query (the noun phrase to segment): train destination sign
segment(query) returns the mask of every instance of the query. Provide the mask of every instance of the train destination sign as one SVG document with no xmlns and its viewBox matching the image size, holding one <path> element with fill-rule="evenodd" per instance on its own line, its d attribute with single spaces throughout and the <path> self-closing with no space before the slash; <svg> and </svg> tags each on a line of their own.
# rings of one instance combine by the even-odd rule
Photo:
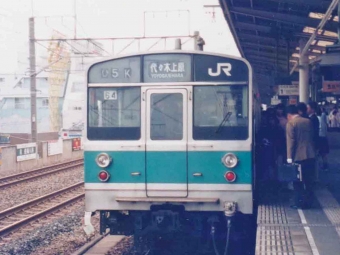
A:
<svg viewBox="0 0 340 255">
<path fill-rule="evenodd" d="M 242 82 L 247 83 L 249 78 L 246 74 L 249 72 L 247 64 L 241 60 L 206 54 L 172 53 L 164 53 L 160 54 L 151 54 L 129 57 L 115 59 L 95 64 L 89 69 L 88 78 L 89 83 L 139 83 L 143 82 L 147 83 L 164 82 L 189 82 L 193 81 L 200 82 Z M 109 95 L 110 99 L 114 100 L 115 96 Z"/>
<path fill-rule="evenodd" d="M 192 80 L 191 73 L 191 56 L 184 54 L 157 54 L 155 55 L 149 55 L 144 57 L 144 82 L 188 82 Z"/>
</svg>

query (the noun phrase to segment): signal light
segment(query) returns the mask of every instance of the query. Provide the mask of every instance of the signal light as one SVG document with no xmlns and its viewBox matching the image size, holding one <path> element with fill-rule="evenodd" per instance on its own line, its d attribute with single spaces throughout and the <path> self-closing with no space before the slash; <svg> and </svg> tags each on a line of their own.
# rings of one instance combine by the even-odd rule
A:
<svg viewBox="0 0 340 255">
<path fill-rule="evenodd" d="M 99 172 L 98 176 L 100 181 L 104 182 L 108 180 L 110 176 L 108 172 L 104 170 L 103 170 Z"/>
<path fill-rule="evenodd" d="M 234 182 L 236 179 L 236 174 L 234 172 L 230 171 L 226 172 L 224 176 L 225 178 L 228 182 Z"/>
</svg>

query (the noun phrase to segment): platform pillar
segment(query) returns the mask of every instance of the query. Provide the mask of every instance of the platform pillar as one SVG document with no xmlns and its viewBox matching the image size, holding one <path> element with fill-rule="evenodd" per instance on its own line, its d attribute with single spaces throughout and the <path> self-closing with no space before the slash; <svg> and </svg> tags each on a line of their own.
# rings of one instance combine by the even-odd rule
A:
<svg viewBox="0 0 340 255">
<path fill-rule="evenodd" d="M 301 102 L 308 103 L 309 95 L 309 59 L 307 54 L 303 55 L 301 55 L 302 50 L 305 46 L 306 42 L 305 40 L 300 40 L 299 45 L 300 43 L 300 50 L 299 69 L 299 101 Z"/>
</svg>

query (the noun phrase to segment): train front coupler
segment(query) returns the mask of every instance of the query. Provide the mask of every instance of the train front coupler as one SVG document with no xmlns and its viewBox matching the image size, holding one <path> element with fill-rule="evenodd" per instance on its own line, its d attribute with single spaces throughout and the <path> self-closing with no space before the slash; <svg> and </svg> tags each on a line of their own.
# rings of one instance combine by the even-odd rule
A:
<svg viewBox="0 0 340 255">
<path fill-rule="evenodd" d="M 224 214 L 226 218 L 227 221 L 232 219 L 235 215 L 237 211 L 237 203 L 235 202 L 225 202 L 224 205 Z"/>
<path fill-rule="evenodd" d="M 237 203 L 235 202 L 225 202 L 224 207 L 224 214 L 227 224 L 227 239 L 231 238 L 230 237 L 230 232 L 233 220 L 235 215 L 236 215 L 237 211 Z M 228 240 L 227 241 L 228 243 Z"/>
<path fill-rule="evenodd" d="M 227 223 L 227 231 L 226 240 L 225 249 L 223 254 L 226 255 L 228 254 L 229 245 L 231 233 L 232 222 L 237 211 L 237 203 L 235 202 L 225 202 L 224 207 L 224 213 Z"/>
</svg>

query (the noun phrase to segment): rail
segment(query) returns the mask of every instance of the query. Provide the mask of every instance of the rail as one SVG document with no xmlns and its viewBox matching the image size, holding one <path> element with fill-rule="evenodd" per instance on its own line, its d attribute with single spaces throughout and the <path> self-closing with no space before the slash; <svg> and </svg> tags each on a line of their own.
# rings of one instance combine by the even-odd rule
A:
<svg viewBox="0 0 340 255">
<path fill-rule="evenodd" d="M 29 223 L 52 213 L 60 209 L 76 202 L 79 200 L 84 198 L 85 194 L 83 188 L 85 182 L 80 182 L 68 187 L 34 199 L 16 206 L 12 207 L 0 212 L 0 237 L 3 237 L 20 228 L 27 225 Z"/>
<path fill-rule="evenodd" d="M 48 175 L 57 173 L 63 171 L 69 170 L 71 168 L 75 167 L 79 167 L 83 165 L 83 159 L 76 159 L 78 160 L 69 161 L 37 169 L 29 171 L 26 171 L 21 173 L 0 178 L 0 188 L 4 188 L 7 187 L 30 180 Z"/>
</svg>

